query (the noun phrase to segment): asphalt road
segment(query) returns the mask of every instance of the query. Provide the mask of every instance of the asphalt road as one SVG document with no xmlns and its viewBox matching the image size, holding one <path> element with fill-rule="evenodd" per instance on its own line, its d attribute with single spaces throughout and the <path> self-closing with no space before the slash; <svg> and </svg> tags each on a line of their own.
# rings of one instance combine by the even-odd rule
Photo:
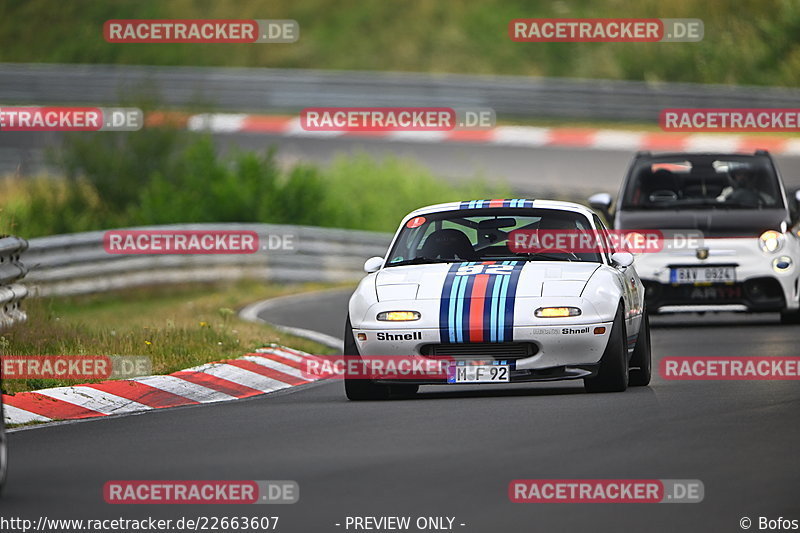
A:
<svg viewBox="0 0 800 533">
<path fill-rule="evenodd" d="M 742 516 L 800 518 L 796 489 L 800 473 L 800 388 L 796 382 L 679 382 L 655 378 L 651 387 L 616 394 L 590 395 L 576 382 L 481 388 L 426 387 L 414 400 L 358 403 L 345 401 L 341 382 L 316 384 L 255 399 L 19 431 L 10 435 L 11 466 L 8 495 L 0 504 L 0 517 L 125 518 L 279 515 L 279 532 L 343 532 L 346 516 L 455 516 L 455 532 L 636 531 L 738 532 Z M 654 355 L 797 355 L 798 328 L 776 325 L 775 316 L 754 317 L 730 315 L 719 317 L 657 317 L 652 334 Z M 299 481 L 301 497 L 298 504 L 277 506 L 114 506 L 103 503 L 102 488 L 105 481 L 131 479 L 289 479 Z M 517 478 L 619 478 L 700 479 L 705 485 L 705 501 L 695 504 L 513 504 L 508 501 L 507 484 Z M 340 336 L 347 300 L 345 292 L 332 292 L 298 306 L 288 302 L 263 317 L 286 325 L 318 328 L 325 333 Z"/>
</svg>

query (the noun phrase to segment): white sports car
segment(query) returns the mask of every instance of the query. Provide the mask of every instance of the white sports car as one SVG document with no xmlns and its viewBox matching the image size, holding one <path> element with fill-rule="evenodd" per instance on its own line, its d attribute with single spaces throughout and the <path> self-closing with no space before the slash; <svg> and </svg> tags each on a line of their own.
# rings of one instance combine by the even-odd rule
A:
<svg viewBox="0 0 800 533">
<path fill-rule="evenodd" d="M 598 232 L 606 231 L 599 217 L 590 209 L 574 203 L 539 200 L 516 199 L 464 201 L 421 208 L 404 217 L 385 258 L 373 257 L 364 264 L 367 274 L 351 297 L 345 328 L 345 355 L 361 358 L 391 356 L 446 362 L 447 374 L 431 379 L 370 379 L 345 375 L 346 396 L 352 400 L 382 399 L 416 393 L 420 384 L 470 384 L 583 379 L 587 392 L 623 391 L 629 386 L 645 386 L 650 382 L 651 364 L 649 327 L 642 284 L 633 265 L 633 256 L 626 252 L 607 253 L 604 249 L 574 251 L 566 249 L 524 252 L 513 246 L 513 235 L 543 231 Z"/>
</svg>

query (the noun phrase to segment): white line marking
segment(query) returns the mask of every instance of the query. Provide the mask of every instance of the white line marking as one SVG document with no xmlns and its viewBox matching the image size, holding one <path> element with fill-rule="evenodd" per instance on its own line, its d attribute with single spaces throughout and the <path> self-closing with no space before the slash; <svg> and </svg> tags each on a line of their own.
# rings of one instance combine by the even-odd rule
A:
<svg viewBox="0 0 800 533">
<path fill-rule="evenodd" d="M 739 136 L 723 135 L 711 135 L 696 134 L 687 136 L 685 147 L 685 151 L 704 152 L 706 151 L 713 152 L 717 151 L 722 152 L 733 152 L 737 150 L 741 139 Z"/>
<path fill-rule="evenodd" d="M 49 397 L 66 402 L 107 415 L 133 411 L 150 410 L 152 407 L 96 389 L 89 387 L 74 386 L 72 387 L 62 387 L 40 390 L 35 392 Z"/>
<path fill-rule="evenodd" d="M 167 375 L 165 376 L 154 376 L 142 378 L 137 378 L 134 380 L 158 389 L 201 403 L 210 403 L 238 399 L 235 397 L 173 376 Z"/>
<path fill-rule="evenodd" d="M 400 141 L 433 142 L 439 142 L 445 140 L 448 132 L 442 131 L 393 131 L 380 138 Z"/>
<path fill-rule="evenodd" d="M 230 381 L 237 384 L 258 390 L 262 392 L 271 392 L 291 386 L 284 382 L 264 376 L 248 370 L 226 364 L 215 364 L 204 371 L 204 373 L 218 378 Z"/>
<path fill-rule="evenodd" d="M 489 144 L 521 146 L 533 146 L 535 147 L 547 145 L 549 138 L 550 128 L 543 128 L 519 126 L 500 126 L 495 129 L 493 138 Z"/>
<path fill-rule="evenodd" d="M 216 133 L 236 132 L 242 129 L 244 121 L 250 115 L 244 114 L 198 114 L 190 117 L 187 123 L 187 129 L 191 131 L 208 131 Z"/>
<path fill-rule="evenodd" d="M 784 155 L 800 155 L 800 139 L 790 139 L 784 146 L 782 150 L 775 153 L 780 153 Z"/>
<path fill-rule="evenodd" d="M 644 136 L 642 133 L 614 130 L 598 130 L 594 136 L 594 140 L 591 144 L 591 148 L 600 149 L 639 150 L 642 144 Z"/>
<path fill-rule="evenodd" d="M 263 300 L 249 305 L 242 309 L 239 313 L 240 318 L 250 322 L 259 323 L 269 323 L 257 316 L 265 310 L 273 308 L 287 301 L 294 302 L 306 300 L 313 301 L 319 297 L 319 295 L 335 291 L 340 291 L 343 289 L 329 289 L 322 291 L 316 291 L 299 295 L 290 295 Z M 305 338 L 339 351 L 343 350 L 343 340 L 317 331 L 274 324 L 269 324 L 281 331 L 300 337 Z"/>
<path fill-rule="evenodd" d="M 3 407 L 4 413 L 4 419 L 6 424 L 21 424 L 33 422 L 47 422 L 52 419 L 9 405 L 4 403 Z"/>
<path fill-rule="evenodd" d="M 280 372 L 303 379 L 312 380 L 304 375 L 300 370 L 277 361 L 258 356 L 245 356 L 243 359 Z"/>
</svg>

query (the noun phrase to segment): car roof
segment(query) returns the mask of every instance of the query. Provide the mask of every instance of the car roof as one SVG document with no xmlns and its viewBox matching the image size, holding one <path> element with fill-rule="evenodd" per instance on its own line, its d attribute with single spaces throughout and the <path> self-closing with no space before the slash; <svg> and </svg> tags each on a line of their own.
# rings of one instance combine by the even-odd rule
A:
<svg viewBox="0 0 800 533">
<path fill-rule="evenodd" d="M 733 157 L 738 158 L 769 158 L 770 154 L 765 151 L 758 151 L 754 153 L 730 152 L 686 152 L 637 152 L 636 159 L 660 159 L 677 158 L 696 159 L 719 158 Z"/>
<path fill-rule="evenodd" d="M 527 209 L 546 208 L 580 213 L 590 218 L 595 214 L 591 209 L 583 205 L 571 202 L 550 200 L 522 199 L 486 199 L 444 203 L 422 207 L 410 213 L 405 217 L 404 221 L 415 217 L 433 213 L 452 211 L 465 211 L 491 208 L 506 209 L 511 212 L 516 209 L 526 208 Z"/>
</svg>

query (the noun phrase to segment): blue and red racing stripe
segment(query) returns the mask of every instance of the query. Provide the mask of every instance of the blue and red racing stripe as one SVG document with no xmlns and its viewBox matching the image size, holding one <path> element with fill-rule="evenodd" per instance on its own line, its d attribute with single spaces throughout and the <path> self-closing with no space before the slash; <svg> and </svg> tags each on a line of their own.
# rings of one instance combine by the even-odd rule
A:
<svg viewBox="0 0 800 533">
<path fill-rule="evenodd" d="M 486 261 L 459 263 L 452 265 L 447 273 L 440 300 L 440 343 L 507 342 L 513 340 L 514 312 L 515 296 L 520 274 L 525 263 L 521 261 Z"/>
<path fill-rule="evenodd" d="M 492 200 L 477 200 L 460 202 L 459 209 L 470 209 L 502 207 L 509 208 L 519 207 L 520 208 L 524 207 L 528 208 L 533 207 L 534 200 L 524 199 L 496 199 Z"/>
</svg>

